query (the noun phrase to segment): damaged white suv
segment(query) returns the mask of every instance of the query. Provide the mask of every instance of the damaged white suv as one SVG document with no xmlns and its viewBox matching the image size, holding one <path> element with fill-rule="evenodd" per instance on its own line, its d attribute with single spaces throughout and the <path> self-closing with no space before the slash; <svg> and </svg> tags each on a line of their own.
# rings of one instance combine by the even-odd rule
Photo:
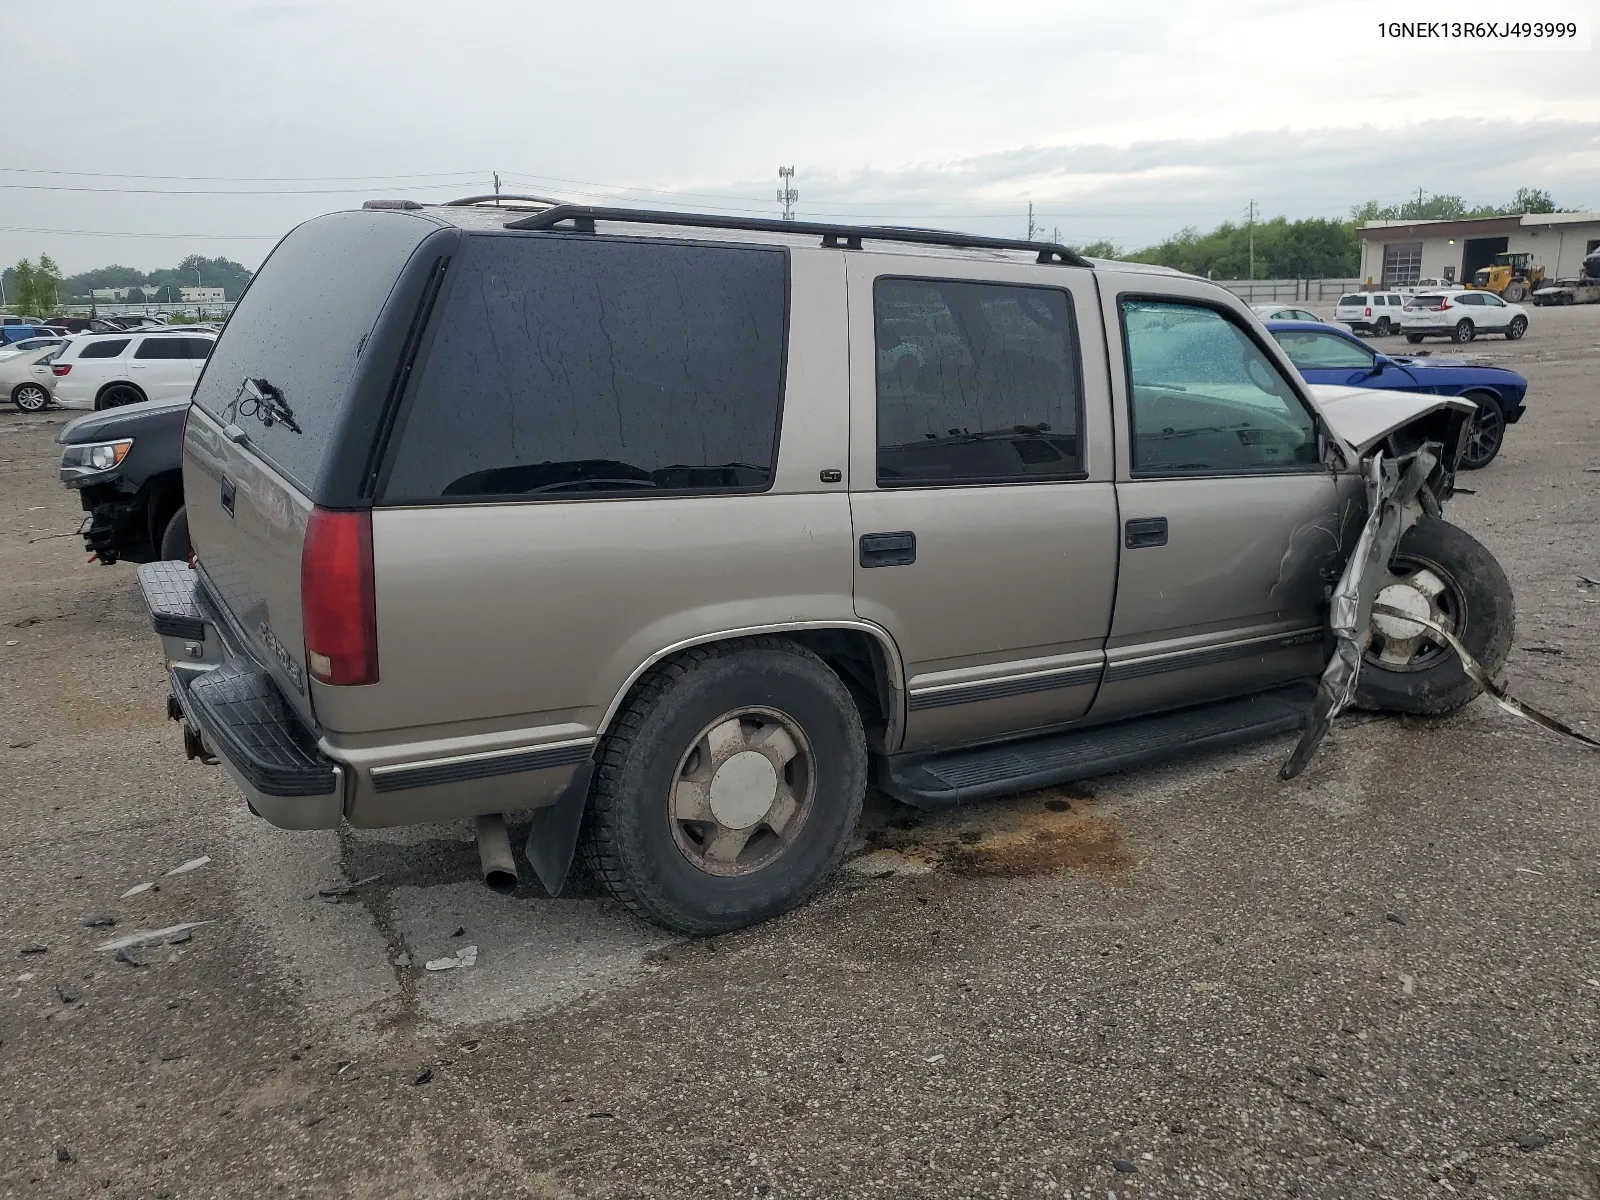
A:
<svg viewBox="0 0 1600 1200">
<path fill-rule="evenodd" d="M 204 369 L 186 425 L 182 471 L 195 558 L 140 569 L 191 756 L 222 761 L 258 815 L 286 829 L 478 819 L 487 863 L 508 874 L 503 813 L 533 810 L 526 855 L 548 888 L 560 889 L 580 836 L 593 873 L 634 912 L 676 930 L 707 934 L 768 918 L 812 896 L 845 853 L 869 782 L 908 805 L 958 805 L 1271 734 L 1307 729 L 1293 771 L 1343 704 L 1444 713 L 1477 694 L 1451 639 L 1494 672 L 1511 644 L 1512 592 L 1488 550 L 1442 519 L 1474 406 L 1465 400 L 1306 384 L 1248 307 L 1216 284 L 1157 268 L 1084 260 L 1065 247 L 943 233 L 538 204 L 425 207 L 399 202 L 310 220 L 280 242 L 249 287 Z"/>
</svg>

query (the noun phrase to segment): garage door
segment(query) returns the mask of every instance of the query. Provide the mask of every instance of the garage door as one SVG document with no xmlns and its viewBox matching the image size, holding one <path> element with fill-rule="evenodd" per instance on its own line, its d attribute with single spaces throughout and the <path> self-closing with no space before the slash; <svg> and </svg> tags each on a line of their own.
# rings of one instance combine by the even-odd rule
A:
<svg viewBox="0 0 1600 1200">
<path fill-rule="evenodd" d="M 1413 286 L 1420 276 L 1422 245 L 1419 241 L 1406 243 L 1384 244 L 1382 283 L 1385 288 L 1404 288 Z"/>
</svg>

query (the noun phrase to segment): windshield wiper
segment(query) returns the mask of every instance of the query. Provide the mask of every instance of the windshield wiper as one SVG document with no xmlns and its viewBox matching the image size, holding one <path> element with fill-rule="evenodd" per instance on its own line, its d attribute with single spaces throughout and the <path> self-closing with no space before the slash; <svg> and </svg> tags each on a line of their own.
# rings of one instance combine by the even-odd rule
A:
<svg viewBox="0 0 1600 1200">
<path fill-rule="evenodd" d="M 247 377 L 241 385 L 234 404 L 239 415 L 254 416 L 267 428 L 278 422 L 299 435 L 304 432 L 295 420 L 293 410 L 287 402 L 281 390 L 264 378 L 254 379 Z"/>
</svg>

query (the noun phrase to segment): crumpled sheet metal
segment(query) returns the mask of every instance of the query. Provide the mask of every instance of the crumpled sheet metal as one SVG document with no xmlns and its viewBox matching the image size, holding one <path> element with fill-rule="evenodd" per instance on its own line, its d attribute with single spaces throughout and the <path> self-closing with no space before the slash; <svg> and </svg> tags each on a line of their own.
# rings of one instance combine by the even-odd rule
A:
<svg viewBox="0 0 1600 1200">
<path fill-rule="evenodd" d="M 1503 709 L 1547 730 L 1567 737 L 1587 746 L 1600 749 L 1600 741 L 1585 734 L 1511 696 L 1495 682 L 1453 633 L 1431 620 L 1380 604 L 1375 604 L 1372 611 L 1392 616 L 1426 627 L 1442 640 L 1456 653 L 1466 673 Z"/>
<path fill-rule="evenodd" d="M 1293 779 L 1302 772 L 1338 715 L 1354 702 L 1375 599 L 1401 535 L 1425 511 L 1438 516 L 1438 504 L 1424 486 L 1439 462 L 1440 445 L 1429 442 L 1419 449 L 1402 472 L 1401 461 L 1388 459 L 1380 449 L 1362 463 L 1369 515 L 1332 595 L 1330 609 L 1330 627 L 1336 639 L 1336 648 L 1320 681 L 1310 720 L 1291 756 L 1279 772 L 1281 780 Z"/>
</svg>

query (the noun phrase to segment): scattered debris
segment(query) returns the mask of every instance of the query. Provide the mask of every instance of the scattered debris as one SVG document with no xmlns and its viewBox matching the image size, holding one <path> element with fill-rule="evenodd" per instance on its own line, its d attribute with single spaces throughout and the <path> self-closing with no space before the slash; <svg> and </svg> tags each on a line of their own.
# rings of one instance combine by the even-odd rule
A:
<svg viewBox="0 0 1600 1200">
<path fill-rule="evenodd" d="M 132 897 L 154 889 L 158 886 L 152 882 L 146 882 L 135 886 L 122 894 L 119 899 L 125 900 Z"/>
<path fill-rule="evenodd" d="M 1405 925 L 1406 923 L 1404 919 L 1396 913 L 1392 912 L 1385 912 L 1385 920 L 1392 923 L 1400 925 Z"/>
<path fill-rule="evenodd" d="M 430 1067 L 423 1070 L 412 1082 L 413 1086 L 421 1086 L 430 1083 L 434 1077 L 433 1069 Z"/>
<path fill-rule="evenodd" d="M 186 1053 L 179 1051 L 162 1052 L 159 1057 L 161 1062 L 169 1062 L 181 1060 L 186 1057 Z"/>
<path fill-rule="evenodd" d="M 96 951 L 116 951 L 133 947 L 157 945 L 177 934 L 214 922 L 210 921 L 199 921 L 180 924 L 158 930 L 140 931 L 95 947 Z"/>
<path fill-rule="evenodd" d="M 208 856 L 203 856 L 186 862 L 165 872 L 165 876 L 175 876 L 187 873 L 209 864 L 213 860 Z"/>
<path fill-rule="evenodd" d="M 16 647 L 19 643 L 17 639 L 9 639 L 4 643 L 8 647 Z"/>
<path fill-rule="evenodd" d="M 458 928 L 449 936 L 453 938 L 463 937 L 466 932 L 464 926 L 458 926 Z"/>
<path fill-rule="evenodd" d="M 1546 873 L 1528 868 L 1518 867 L 1514 871 L 1543 878 Z"/>
<path fill-rule="evenodd" d="M 1534 645 L 1521 647 L 1525 652 L 1558 656 L 1562 655 L 1564 652 L 1562 648 L 1556 646 Z"/>
<path fill-rule="evenodd" d="M 918 876 L 930 874 L 936 866 L 929 856 L 884 847 L 845 862 L 845 869 L 853 873 L 874 878 L 883 878 L 891 876 Z"/>
<path fill-rule="evenodd" d="M 71 1005 L 77 1002 L 79 998 L 78 993 L 68 984 L 64 982 L 58 983 L 56 989 L 58 996 L 63 1004 Z"/>
<path fill-rule="evenodd" d="M 928 1057 L 924 1057 L 923 1061 L 928 1064 L 937 1064 L 946 1061 L 946 1055 L 942 1053 L 938 1053 Z"/>
<path fill-rule="evenodd" d="M 1113 1170 L 1121 1174 L 1128 1174 L 1135 1173 L 1137 1169 L 1136 1165 L 1131 1161 L 1124 1159 L 1117 1159 L 1112 1162 Z"/>
<path fill-rule="evenodd" d="M 1319 1079 L 1323 1079 L 1327 1078 L 1327 1074 L 1326 1070 L 1316 1064 L 1308 1064 L 1307 1069 L 1310 1074 Z"/>
<path fill-rule="evenodd" d="M 1600 586 L 1600 579 L 1580 572 L 1577 572 L 1577 578 L 1583 583 L 1590 586 Z"/>
<path fill-rule="evenodd" d="M 1413 616 L 1380 604 L 1373 604 L 1373 611 L 1405 619 L 1428 628 L 1441 638 L 1458 656 L 1466 673 L 1503 709 L 1547 730 L 1594 748 L 1600 748 L 1600 741 L 1586 735 L 1510 696 L 1496 684 L 1470 654 L 1453 633 L 1425 617 Z"/>
<path fill-rule="evenodd" d="M 425 962 L 425 970 L 432 972 L 450 970 L 459 967 L 470 967 L 475 965 L 479 948 L 475 945 L 467 945 L 454 955 Z"/>
<path fill-rule="evenodd" d="M 35 743 L 31 740 L 24 740 L 10 743 L 8 748 L 17 749 L 22 749 L 31 748 Z"/>
<path fill-rule="evenodd" d="M 408 953 L 402 952 L 395 960 L 394 964 L 397 968 L 404 969 L 408 968 L 412 965 L 412 961 L 411 957 Z"/>
<path fill-rule="evenodd" d="M 48 948 L 40 945 L 35 945 L 23 948 L 18 952 L 23 956 L 36 956 L 48 953 Z"/>
<path fill-rule="evenodd" d="M 311 1128 L 321 1123 L 325 1118 L 325 1114 L 316 1114 L 306 1119 L 304 1123 L 304 1127 Z"/>
<path fill-rule="evenodd" d="M 54 1149 L 56 1160 L 60 1163 L 69 1163 L 75 1160 L 73 1156 L 68 1148 L 63 1145 L 56 1145 Z"/>
<path fill-rule="evenodd" d="M 188 942 L 192 939 L 192 929 L 181 929 L 168 936 L 165 940 L 168 945 L 177 945 Z"/>
<path fill-rule="evenodd" d="M 84 926 L 88 928 L 110 927 L 115 925 L 118 922 L 114 916 L 106 915 L 97 915 L 89 918 L 84 921 Z"/>
<path fill-rule="evenodd" d="M 1402 994 L 1405 996 L 1411 996 L 1415 994 L 1416 986 L 1416 981 L 1415 977 L 1409 974 L 1402 974 L 1399 976 L 1402 986 Z"/>
<path fill-rule="evenodd" d="M 1514 1139 L 1516 1145 L 1525 1152 L 1541 1148 L 1548 1144 L 1548 1139 L 1542 1133 L 1535 1131 L 1517 1135 Z"/>
<path fill-rule="evenodd" d="M 325 899 L 331 898 L 336 899 L 350 894 L 383 878 L 383 874 L 379 873 L 353 882 L 319 889 L 317 895 Z"/>
<path fill-rule="evenodd" d="M 615 1119 L 613 1112 L 603 1111 L 598 1111 L 590 1112 L 586 1114 L 587 1119 Z"/>
<path fill-rule="evenodd" d="M 132 955 L 126 946 L 117 950 L 114 956 L 115 960 L 135 968 L 145 966 L 144 962 Z"/>
</svg>

